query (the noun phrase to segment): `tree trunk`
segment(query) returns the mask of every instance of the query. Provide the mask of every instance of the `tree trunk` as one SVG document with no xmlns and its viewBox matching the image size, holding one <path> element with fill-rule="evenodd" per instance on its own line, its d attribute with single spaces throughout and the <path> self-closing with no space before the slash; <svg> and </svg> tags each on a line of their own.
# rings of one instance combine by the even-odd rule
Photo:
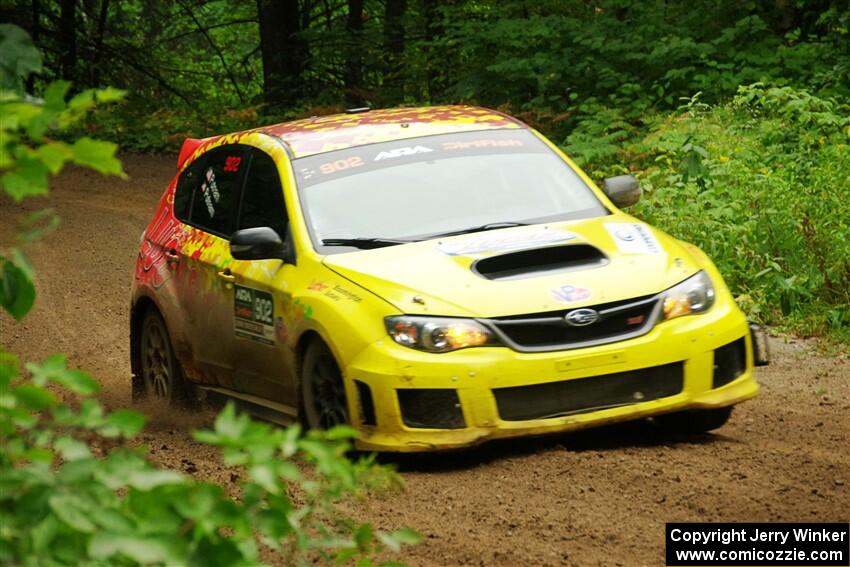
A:
<svg viewBox="0 0 850 567">
<path fill-rule="evenodd" d="M 346 23 L 346 29 L 348 41 L 344 76 L 346 100 L 346 104 L 353 106 L 362 106 L 365 102 L 363 94 L 361 31 L 363 27 L 363 10 L 364 0 L 348 0 L 348 15 Z"/>
<path fill-rule="evenodd" d="M 384 48 L 386 59 L 383 99 L 386 105 L 395 105 L 404 101 L 404 65 L 403 56 L 405 40 L 405 33 L 403 19 L 406 8 L 406 0 L 386 0 L 385 9 L 384 32 Z"/>
<path fill-rule="evenodd" d="M 95 49 L 92 61 L 91 82 L 91 86 L 100 86 L 102 54 L 105 31 L 109 7 L 109 0 L 101 0 L 95 39 Z"/>
<path fill-rule="evenodd" d="M 780 32 L 785 33 L 793 29 L 797 26 L 797 15 L 795 7 L 791 0 L 776 0 L 775 5 L 777 11 L 779 15 L 778 27 Z"/>
<path fill-rule="evenodd" d="M 31 37 L 34 45 L 40 48 L 40 34 L 41 30 L 40 21 L 41 18 L 39 0 L 32 0 L 31 4 L 32 10 Z M 35 83 L 35 78 L 34 74 L 30 74 L 27 78 L 25 88 L 27 93 L 33 94 Z"/>
<path fill-rule="evenodd" d="M 293 104 L 305 93 L 303 77 L 308 55 L 307 46 L 298 34 L 302 29 L 303 17 L 297 0 L 257 0 L 261 51 L 263 66 L 263 80 L 264 98 L 267 110 L 277 110 Z"/>
<path fill-rule="evenodd" d="M 76 0 L 61 0 L 61 8 L 59 26 L 59 37 L 61 53 L 60 60 L 60 75 L 62 79 L 74 82 L 76 78 L 77 48 L 76 43 Z"/>
<path fill-rule="evenodd" d="M 422 5 L 424 20 L 424 31 L 426 43 L 426 60 L 425 64 L 426 72 L 427 90 L 429 102 L 434 102 L 437 89 L 436 83 L 440 75 L 440 61 L 436 56 L 437 50 L 433 47 L 433 42 L 443 34 L 443 29 L 441 16 L 438 7 L 438 0 L 423 0 Z"/>
<path fill-rule="evenodd" d="M 193 22 L 197 30 L 203 35 L 210 47 L 217 55 L 224 71 L 228 77 L 239 99 L 240 103 L 244 103 L 244 98 L 240 88 L 239 83 L 230 66 L 227 62 L 222 51 L 214 41 L 207 28 L 205 28 L 197 18 L 191 7 L 184 4 L 181 0 L 177 0 L 177 2 L 190 18 Z"/>
</svg>

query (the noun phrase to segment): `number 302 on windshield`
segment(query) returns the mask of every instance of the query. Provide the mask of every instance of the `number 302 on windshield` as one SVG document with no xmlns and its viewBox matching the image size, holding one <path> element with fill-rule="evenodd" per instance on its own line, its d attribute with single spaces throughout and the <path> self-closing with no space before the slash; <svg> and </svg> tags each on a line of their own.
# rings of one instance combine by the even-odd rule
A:
<svg viewBox="0 0 850 567">
<path fill-rule="evenodd" d="M 274 313 L 273 296 L 268 292 L 236 285 L 234 291 L 234 332 L 237 337 L 256 341 L 272 346 L 275 342 Z"/>
</svg>

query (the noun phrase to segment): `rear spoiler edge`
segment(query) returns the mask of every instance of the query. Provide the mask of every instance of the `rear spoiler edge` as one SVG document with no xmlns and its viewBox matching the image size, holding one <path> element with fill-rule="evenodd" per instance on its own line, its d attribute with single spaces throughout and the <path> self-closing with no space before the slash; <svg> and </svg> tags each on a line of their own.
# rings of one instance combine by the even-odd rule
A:
<svg viewBox="0 0 850 567">
<path fill-rule="evenodd" d="M 201 145 L 204 140 L 197 138 L 186 138 L 183 143 L 177 160 L 177 170 L 179 171 L 183 165 L 191 156 L 197 148 Z"/>
</svg>

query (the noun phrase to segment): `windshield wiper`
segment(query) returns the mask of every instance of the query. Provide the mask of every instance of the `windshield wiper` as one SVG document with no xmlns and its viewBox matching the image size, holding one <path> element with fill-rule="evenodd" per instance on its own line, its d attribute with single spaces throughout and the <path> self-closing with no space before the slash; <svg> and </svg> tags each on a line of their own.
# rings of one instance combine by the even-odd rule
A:
<svg viewBox="0 0 850 567">
<path fill-rule="evenodd" d="M 441 233 L 429 235 L 430 238 L 445 236 L 449 236 L 465 234 L 499 229 L 523 226 L 528 226 L 528 223 L 504 221 L 499 222 L 493 222 L 478 226 Z"/>
<path fill-rule="evenodd" d="M 369 237 L 357 237 L 355 238 L 339 238 L 323 239 L 322 244 L 326 246 L 348 246 L 361 249 L 372 249 L 397 245 L 406 244 L 415 241 L 409 240 L 405 240 L 385 238 Z"/>
</svg>

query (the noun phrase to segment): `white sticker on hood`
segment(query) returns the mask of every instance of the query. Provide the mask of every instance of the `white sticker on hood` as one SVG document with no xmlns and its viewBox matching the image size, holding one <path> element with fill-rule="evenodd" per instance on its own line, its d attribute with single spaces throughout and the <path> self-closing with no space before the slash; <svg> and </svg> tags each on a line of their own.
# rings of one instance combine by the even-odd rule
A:
<svg viewBox="0 0 850 567">
<path fill-rule="evenodd" d="M 571 240 L 576 238 L 575 234 L 567 231 L 559 230 L 539 230 L 535 231 L 522 231 L 499 235 L 481 236 L 439 243 L 438 249 L 444 253 L 452 256 L 476 254 L 486 252 L 512 250 Z"/>
<path fill-rule="evenodd" d="M 659 254 L 663 253 L 663 249 L 650 228 L 644 224 L 640 223 L 606 223 L 605 226 L 612 236 L 620 251 L 625 253 L 644 254 Z"/>
</svg>

